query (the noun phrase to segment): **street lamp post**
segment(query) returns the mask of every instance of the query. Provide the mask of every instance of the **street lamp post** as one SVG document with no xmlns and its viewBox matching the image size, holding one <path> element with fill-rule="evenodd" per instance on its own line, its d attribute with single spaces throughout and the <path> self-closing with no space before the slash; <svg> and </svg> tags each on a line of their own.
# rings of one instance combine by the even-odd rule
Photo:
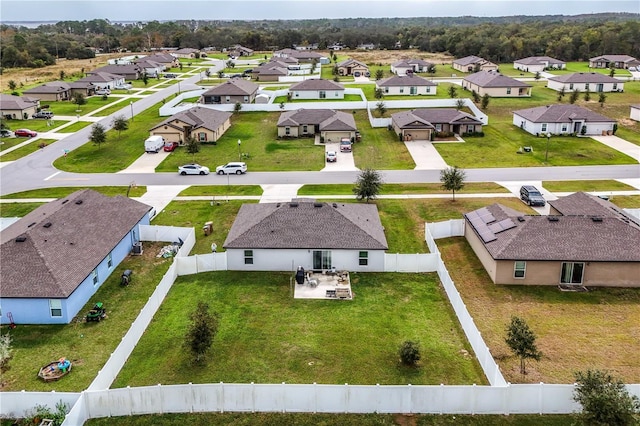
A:
<svg viewBox="0 0 640 426">
<path fill-rule="evenodd" d="M 545 154 L 545 162 L 547 162 L 548 157 L 548 153 L 549 143 L 551 135 L 549 131 L 546 135 L 547 139 L 546 149 Z"/>
<path fill-rule="evenodd" d="M 131 121 L 135 120 L 134 119 L 133 105 L 133 101 L 130 101 L 131 117 Z"/>
<path fill-rule="evenodd" d="M 178 94 L 179 94 L 181 93 L 180 82 L 179 80 L 178 82 Z"/>
<path fill-rule="evenodd" d="M 239 160 L 241 160 L 241 140 L 239 139 L 237 143 L 238 144 L 238 148 Z"/>
</svg>

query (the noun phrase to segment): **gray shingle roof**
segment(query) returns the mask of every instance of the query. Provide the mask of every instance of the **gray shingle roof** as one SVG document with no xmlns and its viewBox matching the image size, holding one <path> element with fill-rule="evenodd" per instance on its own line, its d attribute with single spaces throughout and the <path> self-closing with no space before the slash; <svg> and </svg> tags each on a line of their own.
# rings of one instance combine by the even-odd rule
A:
<svg viewBox="0 0 640 426">
<path fill-rule="evenodd" d="M 2 297 L 15 298 L 67 298 L 91 272 L 147 213 L 152 207 L 123 196 L 109 197 L 88 189 L 74 192 L 69 196 L 43 205 L 4 230 L 0 235 L 2 258 L 0 265 L 0 282 L 2 282 Z M 22 242 L 15 241 L 17 236 L 23 236 L 27 239 Z"/>
<path fill-rule="evenodd" d="M 484 59 L 480 57 L 472 55 L 454 60 L 453 63 L 456 64 L 464 66 L 479 63 L 484 63 L 489 62 Z"/>
<path fill-rule="evenodd" d="M 329 80 L 323 79 L 309 79 L 298 83 L 291 86 L 289 90 L 292 91 L 306 91 L 329 90 L 344 90 L 344 87 L 340 84 Z"/>
<path fill-rule="evenodd" d="M 487 88 L 494 87 L 531 87 L 530 85 L 515 79 L 503 75 L 496 71 L 480 71 L 465 77 L 464 80 L 476 85 Z"/>
<path fill-rule="evenodd" d="M 71 87 L 68 82 L 58 81 L 54 81 L 52 82 L 48 82 L 41 85 L 24 91 L 23 93 L 34 94 L 52 94 L 62 93 L 68 91 Z"/>
<path fill-rule="evenodd" d="M 386 250 L 388 246 L 382 225 L 379 218 L 377 207 L 372 204 L 340 203 L 334 205 L 327 203 L 315 203 L 310 200 L 297 200 L 297 207 L 290 207 L 291 203 L 243 204 L 223 246 L 224 248 L 269 249 L 321 249 Z"/>
<path fill-rule="evenodd" d="M 78 80 L 80 82 L 110 82 L 123 79 L 123 75 L 118 74 L 114 74 L 100 71 L 101 72 L 94 72 L 89 75 Z"/>
<path fill-rule="evenodd" d="M 547 64 L 552 65 L 557 65 L 566 64 L 566 62 L 547 56 L 533 56 L 530 57 L 519 59 L 513 62 L 525 65 L 543 65 Z"/>
<path fill-rule="evenodd" d="M 514 111 L 513 113 L 530 121 L 536 123 L 566 123 L 577 120 L 583 120 L 587 122 L 615 122 L 616 120 L 607 117 L 580 106 L 567 104 L 557 104 L 555 105 L 543 106 Z"/>
<path fill-rule="evenodd" d="M 251 95 L 256 93 L 258 89 L 258 85 L 250 81 L 240 78 L 234 78 L 210 89 L 202 94 L 204 96 L 210 95 L 229 96 L 238 96 Z"/>
<path fill-rule="evenodd" d="M 504 219 L 511 218 L 516 227 L 495 234 L 496 240 L 484 244 L 493 258 L 499 260 L 524 260 L 585 261 L 617 261 L 640 262 L 640 226 L 609 202 L 593 200 L 593 196 L 586 194 L 576 193 L 550 203 L 568 214 L 555 217 L 558 221 L 550 221 L 547 216 L 524 216 L 520 213 L 507 208 L 497 203 L 487 207 L 497 222 Z M 593 221 L 594 216 L 601 217 L 603 221 Z M 467 220 L 466 225 L 474 229 L 473 225 Z M 522 217 L 522 222 L 515 218 Z"/>
<path fill-rule="evenodd" d="M 348 59 L 336 64 L 338 67 L 357 66 L 361 66 L 367 68 L 368 68 L 367 65 L 359 61 L 352 59 Z"/>
<path fill-rule="evenodd" d="M 592 62 L 597 61 L 604 60 L 612 62 L 631 62 L 635 60 L 635 58 L 628 55 L 600 55 L 602 56 L 593 57 L 588 60 Z"/>
<path fill-rule="evenodd" d="M 23 97 L 6 94 L 0 94 L 0 110 L 15 110 L 17 109 L 22 110 L 30 108 L 37 105 L 38 101 L 27 97 Z"/>
<path fill-rule="evenodd" d="M 300 109 L 296 110 L 284 112 L 280 115 L 277 125 L 279 127 L 287 126 L 314 125 L 319 125 L 320 131 L 329 130 L 345 130 L 354 131 L 357 129 L 353 115 L 340 111 L 328 109 Z"/>
<path fill-rule="evenodd" d="M 575 73 L 556 76 L 548 78 L 548 80 L 560 82 L 565 83 L 621 83 L 621 80 L 602 74 L 593 72 L 591 73 Z"/>
<path fill-rule="evenodd" d="M 87 73 L 88 74 L 95 74 L 100 72 L 105 73 L 109 73 L 119 75 L 141 73 L 144 71 L 138 64 L 134 63 L 128 64 L 113 64 L 104 66 L 96 69 Z"/>
<path fill-rule="evenodd" d="M 160 53 L 158 54 L 150 55 L 143 58 L 141 60 L 153 61 L 165 64 L 169 64 L 177 60 L 172 55 L 168 53 Z"/>
<path fill-rule="evenodd" d="M 401 128 L 434 128 L 433 124 L 482 124 L 482 122 L 470 114 L 450 108 L 426 108 L 392 114 L 392 121 Z"/>
<path fill-rule="evenodd" d="M 410 75 L 401 76 L 395 75 L 390 77 L 382 79 L 376 82 L 377 86 L 382 87 L 397 87 L 420 86 L 436 86 L 437 84 L 432 81 L 426 79 L 422 77 L 414 75 L 408 76 Z"/>
<path fill-rule="evenodd" d="M 431 65 L 432 65 L 432 63 L 425 61 L 421 59 L 403 59 L 392 63 L 392 66 L 397 67 L 409 68 L 413 68 L 413 65 L 419 65 L 423 67 L 427 67 Z"/>
<path fill-rule="evenodd" d="M 215 131 L 232 116 L 232 112 L 219 111 L 211 108 L 195 107 L 190 109 L 177 113 L 155 126 L 150 131 L 157 129 L 165 125 L 171 125 L 176 119 L 192 125 L 192 129 L 203 128 Z"/>
</svg>

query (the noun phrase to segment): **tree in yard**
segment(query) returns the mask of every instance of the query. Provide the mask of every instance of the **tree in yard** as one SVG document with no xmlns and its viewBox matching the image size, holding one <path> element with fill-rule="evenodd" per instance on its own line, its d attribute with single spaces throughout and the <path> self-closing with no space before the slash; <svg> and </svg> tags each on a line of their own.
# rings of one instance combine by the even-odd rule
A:
<svg viewBox="0 0 640 426">
<path fill-rule="evenodd" d="M 455 192 L 461 190 L 464 186 L 464 181 L 466 177 L 464 170 L 460 169 L 456 166 L 441 170 L 440 176 L 440 180 L 442 183 L 442 188 L 446 190 L 452 190 L 452 201 L 455 201 Z"/>
<path fill-rule="evenodd" d="M 235 114 L 239 113 L 242 108 L 242 104 L 240 102 L 236 102 L 234 106 L 234 114 Z"/>
<path fill-rule="evenodd" d="M 473 89 L 471 94 L 474 102 L 476 103 L 480 102 L 481 98 L 479 94 L 474 90 Z"/>
<path fill-rule="evenodd" d="M 183 65 L 180 61 L 179 66 L 180 71 L 184 70 L 183 69 Z"/>
<path fill-rule="evenodd" d="M 435 74 L 436 72 L 436 65 L 434 64 L 430 64 L 428 67 L 427 72 L 430 74 Z"/>
<path fill-rule="evenodd" d="M 184 343 L 191 353 L 192 359 L 195 363 L 202 363 L 210 349 L 218 330 L 218 325 L 219 321 L 216 313 L 210 313 L 208 304 L 199 301 L 195 311 L 190 314 L 191 323 L 187 332 Z"/>
<path fill-rule="evenodd" d="M 334 52 L 331 57 L 334 63 L 338 62 L 337 61 L 337 56 Z"/>
<path fill-rule="evenodd" d="M 205 75 L 207 78 L 208 79 L 210 77 L 211 73 L 212 72 L 208 69 L 206 70 L 205 71 Z"/>
<path fill-rule="evenodd" d="M 578 100 L 579 96 L 579 92 L 576 88 L 575 90 L 573 90 L 570 96 L 569 101 L 570 104 L 573 104 Z"/>
<path fill-rule="evenodd" d="M 66 74 L 64 70 L 61 70 L 59 74 L 60 76 L 60 80 L 64 80 L 66 76 Z"/>
<path fill-rule="evenodd" d="M 9 80 L 7 83 L 9 88 L 11 91 L 15 91 L 17 87 L 17 83 L 13 80 Z"/>
<path fill-rule="evenodd" d="M 384 70 L 382 69 L 378 69 L 377 71 L 376 69 L 375 76 L 376 80 L 379 80 L 383 78 L 384 76 Z"/>
<path fill-rule="evenodd" d="M 584 93 L 584 99 L 586 102 L 590 101 L 590 90 L 587 88 Z"/>
<path fill-rule="evenodd" d="M 226 63 L 226 65 L 227 67 L 232 69 L 235 68 L 235 64 L 232 60 L 228 60 Z"/>
<path fill-rule="evenodd" d="M 457 90 L 455 86 L 453 85 L 451 85 L 447 90 L 447 92 L 450 98 L 452 99 L 456 97 L 457 95 Z"/>
<path fill-rule="evenodd" d="M 112 123 L 112 128 L 118 132 L 118 138 L 120 138 L 121 131 L 124 131 L 128 129 L 129 125 L 128 126 L 128 121 L 125 117 L 124 115 L 120 115 L 113 118 Z"/>
<path fill-rule="evenodd" d="M 383 184 L 382 175 L 378 171 L 368 168 L 361 171 L 355 183 L 353 191 L 359 201 L 360 200 L 365 199 L 367 203 L 371 200 L 375 199 L 379 193 Z"/>
<path fill-rule="evenodd" d="M 540 72 L 536 72 L 534 76 L 534 78 L 536 81 L 540 80 L 541 76 L 541 73 Z"/>
<path fill-rule="evenodd" d="M 507 337 L 505 341 L 516 356 L 520 357 L 520 371 L 522 375 L 526 374 L 526 368 L 525 363 L 527 359 L 533 359 L 537 361 L 541 358 L 542 353 L 538 350 L 535 342 L 536 336 L 525 321 L 521 317 L 513 316 L 509 325 L 507 328 Z"/>
<path fill-rule="evenodd" d="M 336 78 L 339 74 L 339 69 L 337 65 L 334 65 L 333 69 L 332 67 L 332 75 L 336 76 Z"/>
<path fill-rule="evenodd" d="M 95 123 L 92 127 L 89 137 L 89 140 L 100 147 L 101 143 L 106 142 L 106 136 L 105 127 L 99 123 Z"/>
<path fill-rule="evenodd" d="M 400 347 L 399 352 L 400 359 L 402 363 L 406 365 L 415 366 L 417 362 L 421 359 L 420 348 L 418 342 L 408 341 L 404 341 Z"/>
<path fill-rule="evenodd" d="M 223 78 L 224 74 L 224 71 L 222 70 L 220 70 L 217 72 L 218 78 Z"/>
<path fill-rule="evenodd" d="M 312 60 L 311 73 L 313 74 L 315 71 L 318 63 L 318 59 L 317 58 L 313 58 Z"/>
<path fill-rule="evenodd" d="M 186 149 L 187 153 L 192 154 L 193 161 L 195 161 L 195 154 L 197 154 L 200 150 L 200 144 L 198 140 L 192 136 L 186 139 Z"/>
<path fill-rule="evenodd" d="M 384 96 L 384 90 L 381 88 L 376 88 L 374 92 L 374 97 L 377 99 L 382 99 Z"/>
<path fill-rule="evenodd" d="M 285 106 L 285 102 L 280 102 L 279 106 L 280 110 L 284 110 Z"/>
<path fill-rule="evenodd" d="M 610 77 L 614 77 L 614 76 L 616 72 L 617 71 L 613 68 L 611 68 L 609 74 Z"/>
<path fill-rule="evenodd" d="M 78 105 L 78 106 L 85 105 L 87 102 L 85 97 L 82 93 L 78 92 L 75 92 L 72 98 L 72 102 Z"/>
<path fill-rule="evenodd" d="M 603 107 L 606 100 L 606 94 L 604 92 L 600 92 L 598 102 L 599 102 L 601 107 Z"/>
<path fill-rule="evenodd" d="M 559 92 L 558 95 L 557 100 L 560 102 L 564 97 L 566 93 L 564 85 Z"/>
<path fill-rule="evenodd" d="M 582 405 L 582 412 L 578 415 L 586 425 L 636 425 L 640 420 L 640 400 L 635 396 L 630 395 L 622 381 L 611 376 L 608 372 L 597 370 L 588 370 L 584 372 L 575 373 L 576 383 L 572 399 Z"/>
<path fill-rule="evenodd" d="M 463 99 L 459 98 L 456 101 L 456 108 L 458 111 L 465 107 L 465 103 Z"/>
<path fill-rule="evenodd" d="M 490 102 L 490 97 L 489 95 L 485 93 L 482 97 L 481 100 L 481 109 L 486 110 Z"/>
<path fill-rule="evenodd" d="M 147 86 L 148 82 L 148 77 L 147 73 L 143 73 L 142 76 L 142 80 L 144 85 Z"/>
<path fill-rule="evenodd" d="M 376 104 L 376 111 L 379 113 L 380 117 L 383 117 L 387 110 L 386 106 L 384 102 L 381 101 Z"/>
</svg>

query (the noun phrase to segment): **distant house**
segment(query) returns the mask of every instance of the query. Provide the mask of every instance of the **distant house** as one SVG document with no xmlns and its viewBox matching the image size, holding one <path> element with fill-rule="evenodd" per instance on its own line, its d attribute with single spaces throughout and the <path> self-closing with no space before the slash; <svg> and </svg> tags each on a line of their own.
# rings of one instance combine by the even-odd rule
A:
<svg viewBox="0 0 640 426">
<path fill-rule="evenodd" d="M 555 104 L 557 105 L 542 106 L 519 110 L 513 112 L 513 124 L 534 135 L 543 135 L 549 133 L 553 135 L 579 134 L 592 135 L 599 135 L 605 132 L 613 131 L 616 120 L 609 118 L 585 108 L 576 105 L 566 104 Z M 581 132 L 584 126 L 584 133 Z"/>
<path fill-rule="evenodd" d="M 551 69 L 551 70 L 566 69 L 566 62 L 564 62 L 554 58 L 546 56 L 533 56 L 516 60 L 513 64 L 514 68 L 522 71 L 534 73 L 540 72 Z"/>
<path fill-rule="evenodd" d="M 631 105 L 630 108 L 631 109 L 630 114 L 630 118 L 636 121 L 640 121 L 640 104 L 635 104 L 637 105 Z"/>
<path fill-rule="evenodd" d="M 473 133 L 482 131 L 482 122 L 470 114 L 450 108 L 425 108 L 408 111 L 404 111 L 392 114 L 392 126 L 394 130 L 404 141 L 427 140 L 432 140 L 432 134 L 439 132 L 451 132 L 457 134 Z"/>
<path fill-rule="evenodd" d="M 615 287 L 640 287 L 640 227 L 636 219 L 628 215 L 611 203 L 586 193 L 579 192 L 550 202 L 551 215 L 526 215 L 499 204 L 495 204 L 465 214 L 465 237 L 495 284 L 518 285 L 533 285 Z"/>
<path fill-rule="evenodd" d="M 0 94 L 0 109 L 2 117 L 8 119 L 23 120 L 30 119 L 33 114 L 35 114 L 40 106 L 40 102 L 38 98 L 27 96 L 17 96 L 5 94 Z"/>
<path fill-rule="evenodd" d="M 396 75 L 376 81 L 376 87 L 383 90 L 385 95 L 435 95 L 436 93 L 437 84 L 431 81 L 416 75 Z"/>
<path fill-rule="evenodd" d="M 117 74 L 113 74 L 106 72 L 93 72 L 88 75 L 76 81 L 86 83 L 90 83 L 97 88 L 103 89 L 107 88 L 109 89 L 113 89 L 117 86 L 125 84 L 125 77 L 121 75 Z"/>
<path fill-rule="evenodd" d="M 531 96 L 531 86 L 518 80 L 503 75 L 496 71 L 481 71 L 469 75 L 464 78 L 462 82 L 462 87 L 467 90 L 476 92 L 481 96 L 488 95 L 492 97 L 527 97 Z"/>
<path fill-rule="evenodd" d="M 156 62 L 165 65 L 166 68 L 177 67 L 179 62 L 178 59 L 169 53 L 158 53 L 141 58 L 141 60 Z"/>
<path fill-rule="evenodd" d="M 347 59 L 347 60 L 340 62 L 337 64 L 339 76 L 348 76 L 361 77 L 359 76 L 369 77 L 370 75 L 367 65 L 361 62 L 357 61 L 353 59 Z"/>
<path fill-rule="evenodd" d="M 628 55 L 603 55 L 595 57 L 589 59 L 589 68 L 613 68 L 626 69 L 640 65 L 640 60 L 637 59 Z"/>
<path fill-rule="evenodd" d="M 377 272 L 384 271 L 384 256 L 388 246 L 377 208 L 374 204 L 317 202 L 305 199 L 295 199 L 290 202 L 278 203 L 243 204 L 239 211 L 223 245 L 227 255 L 228 270 L 272 271 L 290 271 L 292 266 L 301 266 L 306 270 L 322 271 L 332 269 L 365 272 Z M 318 233 L 318 229 L 326 230 Z"/>
<path fill-rule="evenodd" d="M 240 78 L 234 78 L 210 89 L 202 94 L 201 98 L 203 104 L 234 104 L 238 102 L 247 104 L 253 102 L 257 93 L 258 85 L 250 81 Z"/>
<path fill-rule="evenodd" d="M 341 84 L 329 80 L 321 79 L 308 79 L 290 86 L 289 91 L 292 99 L 344 99 L 345 89 Z"/>
<path fill-rule="evenodd" d="M 283 112 L 280 116 L 277 125 L 278 137 L 294 137 L 311 136 L 318 134 L 323 138 L 325 142 L 339 142 L 341 138 L 355 138 L 357 128 L 353 115 L 345 112 L 327 109 L 299 109 L 297 110 Z"/>
<path fill-rule="evenodd" d="M 177 58 L 189 59 L 198 58 L 200 57 L 200 52 L 198 49 L 188 48 L 182 48 L 172 52 L 172 55 L 176 57 Z"/>
<path fill-rule="evenodd" d="M 452 64 L 453 68 L 459 71 L 467 73 L 467 72 L 488 71 L 493 70 L 498 71 L 498 65 L 479 57 L 471 55 L 469 56 L 454 60 Z"/>
<path fill-rule="evenodd" d="M 239 57 L 246 56 L 250 56 L 254 54 L 254 50 L 238 44 L 227 49 L 227 53 L 232 56 Z"/>
<path fill-rule="evenodd" d="M 273 58 L 292 58 L 296 59 L 300 63 L 312 63 L 315 59 L 319 64 L 321 60 L 326 57 L 316 52 L 311 51 L 308 49 L 291 49 L 287 48 L 276 51 L 275 50 L 273 54 Z"/>
<path fill-rule="evenodd" d="M 266 64 L 253 69 L 252 78 L 254 78 L 258 81 L 264 82 L 269 81 L 279 81 L 280 77 L 284 77 L 289 75 L 288 67 L 287 64 L 278 60 L 279 61 L 272 61 Z"/>
<path fill-rule="evenodd" d="M 22 324 L 68 324 L 72 320 L 131 251 L 134 244 L 140 240 L 140 225 L 149 224 L 150 206 L 123 196 L 109 197 L 89 189 L 85 189 L 41 206 L 4 230 L 0 235 L 2 258 L 0 265 L 2 324 L 8 323 L 6 313 L 11 312 L 15 323 Z"/>
<path fill-rule="evenodd" d="M 434 65 L 429 62 L 419 59 L 404 59 L 399 61 L 392 63 L 391 68 L 391 72 L 399 76 L 401 76 L 413 73 L 419 73 L 428 72 L 429 68 Z"/>
<path fill-rule="evenodd" d="M 158 62 L 144 58 L 134 61 L 142 70 L 142 74 L 146 73 L 147 76 L 152 77 L 157 77 L 167 68 L 167 64 Z"/>
<path fill-rule="evenodd" d="M 195 107 L 184 111 L 177 113 L 150 129 L 150 135 L 162 136 L 168 142 L 177 142 L 182 146 L 191 136 L 201 143 L 212 142 L 216 142 L 228 129 L 231 125 L 231 119 L 232 113 L 203 107 Z"/>
<path fill-rule="evenodd" d="M 553 90 L 560 91 L 564 90 L 567 93 L 576 90 L 580 92 L 584 92 L 588 90 L 592 92 L 614 92 L 623 91 L 624 87 L 624 82 L 608 75 L 593 72 L 591 73 L 574 73 L 551 77 L 547 79 L 547 87 Z"/>
<path fill-rule="evenodd" d="M 98 68 L 87 73 L 88 76 L 95 74 L 102 73 L 108 73 L 123 76 L 125 80 L 136 80 L 140 78 L 144 72 L 143 68 L 138 65 L 134 63 L 128 64 L 116 64 L 108 65 Z"/>
<path fill-rule="evenodd" d="M 356 49 L 361 50 L 372 50 L 376 49 L 376 45 L 372 43 L 364 43 L 357 45 Z"/>
<path fill-rule="evenodd" d="M 48 82 L 36 87 L 23 91 L 24 94 L 35 97 L 42 101 L 63 101 L 71 99 L 75 93 L 80 93 L 85 96 L 89 96 L 93 94 L 95 87 L 91 82 L 83 81 L 78 81 L 71 82 L 59 81 Z"/>
</svg>

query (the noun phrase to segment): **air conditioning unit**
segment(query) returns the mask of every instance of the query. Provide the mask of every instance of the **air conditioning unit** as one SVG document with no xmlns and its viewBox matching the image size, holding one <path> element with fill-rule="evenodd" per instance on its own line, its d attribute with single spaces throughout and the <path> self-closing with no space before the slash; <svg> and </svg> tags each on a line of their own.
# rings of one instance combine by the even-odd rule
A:
<svg viewBox="0 0 640 426">
<path fill-rule="evenodd" d="M 132 254 L 135 255 L 142 255 L 143 253 L 143 246 L 142 242 L 135 242 L 132 249 Z"/>
</svg>

